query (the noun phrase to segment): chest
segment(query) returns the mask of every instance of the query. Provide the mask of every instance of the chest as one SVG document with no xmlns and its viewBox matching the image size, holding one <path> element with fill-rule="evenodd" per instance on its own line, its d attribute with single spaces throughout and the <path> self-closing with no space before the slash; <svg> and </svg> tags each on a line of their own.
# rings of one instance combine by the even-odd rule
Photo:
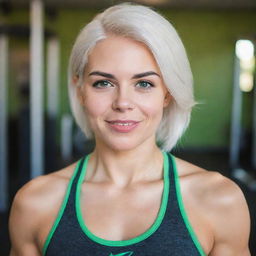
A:
<svg viewBox="0 0 256 256">
<path fill-rule="evenodd" d="M 89 184 L 83 187 L 80 197 L 80 203 L 83 221 L 89 230 L 95 235 L 101 238 L 109 240 L 125 240 L 133 238 L 147 231 L 154 223 L 158 216 L 159 209 L 161 208 L 163 188 L 163 181 L 155 182 L 154 183 L 131 188 L 127 190 L 108 189 Z"/>
<path fill-rule="evenodd" d="M 134 238 L 148 231 L 156 221 L 159 215 L 159 211 L 162 205 L 162 199 L 164 186 L 163 181 L 159 181 L 148 184 L 142 185 L 125 190 L 111 189 L 105 186 L 86 183 L 82 187 L 79 198 L 80 210 L 83 223 L 92 234 L 100 238 L 108 240 L 126 240 Z M 191 200 L 191 196 L 186 189 L 182 189 L 183 184 L 181 181 L 181 191 L 185 210 L 192 227 L 197 237 L 205 252 L 208 253 L 212 247 L 211 233 L 208 227 L 208 223 L 201 218 L 200 213 L 195 209 L 199 209 L 194 200 Z M 55 218 L 50 219 L 44 218 L 44 224 L 41 229 L 39 243 L 41 248 Z M 56 214 L 51 214 L 51 216 L 56 216 Z"/>
<path fill-rule="evenodd" d="M 133 188 L 132 190 L 122 191 L 109 190 L 91 185 L 87 184 L 82 190 L 80 197 L 81 210 L 84 223 L 93 234 L 101 238 L 114 241 L 131 239 L 144 233 L 154 225 L 159 216 L 159 212 L 163 204 L 163 192 L 164 186 L 163 181 L 151 183 L 153 184 Z M 191 196 L 186 189 L 182 189 L 182 181 L 181 184 L 182 200 L 184 204 L 184 209 L 192 228 L 204 250 L 206 253 L 210 252 L 213 245 L 211 231 L 208 224 L 201 215 L 196 204 L 196 200 L 191 200 Z"/>
</svg>

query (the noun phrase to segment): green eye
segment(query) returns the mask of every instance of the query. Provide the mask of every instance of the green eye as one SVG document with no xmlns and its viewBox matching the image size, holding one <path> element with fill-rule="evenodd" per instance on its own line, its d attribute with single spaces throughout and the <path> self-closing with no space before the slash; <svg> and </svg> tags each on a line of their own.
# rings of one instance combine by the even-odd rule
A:
<svg viewBox="0 0 256 256">
<path fill-rule="evenodd" d="M 102 80 L 98 81 L 97 80 L 94 84 L 93 82 L 93 87 L 98 88 L 107 88 L 112 86 L 112 83 L 106 80 Z"/>
<path fill-rule="evenodd" d="M 155 86 L 150 82 L 146 81 L 140 81 L 136 84 L 136 88 L 137 87 L 144 89 L 149 89 Z"/>
</svg>

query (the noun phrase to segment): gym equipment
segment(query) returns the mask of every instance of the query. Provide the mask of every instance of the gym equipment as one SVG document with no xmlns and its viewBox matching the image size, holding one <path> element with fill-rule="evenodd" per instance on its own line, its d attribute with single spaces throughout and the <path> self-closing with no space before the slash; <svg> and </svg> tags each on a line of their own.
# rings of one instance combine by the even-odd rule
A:
<svg viewBox="0 0 256 256">
<path fill-rule="evenodd" d="M 0 89 L 0 212 L 3 212 L 7 210 L 8 194 L 8 169 L 7 165 L 8 153 L 8 147 L 7 140 L 8 136 L 7 121 L 7 110 L 8 94 L 7 88 L 8 80 L 7 82 L 8 76 L 8 36 L 3 32 L 5 31 L 0 31 Z"/>
<path fill-rule="evenodd" d="M 31 3 L 31 11 L 30 24 L 31 28 L 30 39 L 30 90 L 30 113 L 31 121 L 30 125 L 31 133 L 31 178 L 38 176 L 43 174 L 44 166 L 44 150 L 43 113 L 43 97 L 44 93 L 43 86 L 43 44 L 44 40 L 43 25 L 43 4 L 41 0 L 32 0 Z"/>
</svg>

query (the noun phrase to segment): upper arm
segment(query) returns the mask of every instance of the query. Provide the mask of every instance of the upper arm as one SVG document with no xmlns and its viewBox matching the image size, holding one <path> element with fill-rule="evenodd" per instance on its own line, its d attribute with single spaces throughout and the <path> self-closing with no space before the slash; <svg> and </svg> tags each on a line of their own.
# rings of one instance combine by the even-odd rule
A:
<svg viewBox="0 0 256 256">
<path fill-rule="evenodd" d="M 9 221 L 9 230 L 11 242 L 11 251 L 10 255 L 13 256 L 31 256 L 35 256 L 40 255 L 36 245 L 35 238 L 35 234 L 37 222 L 37 216 L 36 205 L 34 205 L 34 200 L 30 190 L 30 185 L 27 185 L 18 192 L 15 197 L 12 206 Z"/>
<path fill-rule="evenodd" d="M 67 185 L 70 179 L 71 174 L 70 170 L 74 168 L 71 166 L 61 171 L 35 178 L 19 190 L 14 199 L 11 210 L 9 221 L 9 229 L 12 248 L 11 253 L 12 256 L 40 256 L 46 237 L 50 230 L 58 213 L 61 203 L 63 200 Z"/>
<path fill-rule="evenodd" d="M 214 235 L 214 246 L 210 254 L 212 256 L 217 256 L 222 255 L 229 256 L 249 256 L 250 254 L 248 246 L 249 241 L 250 227 L 250 217 L 248 207 L 246 201 L 242 192 L 238 186 L 232 181 L 220 175 L 219 175 L 216 189 L 213 198 L 212 213 L 210 213 L 210 217 L 212 222 L 212 226 Z"/>
</svg>

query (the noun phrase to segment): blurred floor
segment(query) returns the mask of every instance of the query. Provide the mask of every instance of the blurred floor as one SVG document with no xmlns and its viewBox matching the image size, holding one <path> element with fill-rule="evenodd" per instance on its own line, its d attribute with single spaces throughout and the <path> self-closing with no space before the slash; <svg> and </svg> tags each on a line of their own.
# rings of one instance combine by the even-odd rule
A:
<svg viewBox="0 0 256 256">
<path fill-rule="evenodd" d="M 201 152 L 197 151 L 192 153 L 188 151 L 187 152 L 177 151 L 173 153 L 174 155 L 209 170 L 219 171 L 219 172 L 235 181 L 239 185 L 243 192 L 247 201 L 250 210 L 251 220 L 251 226 L 250 247 L 251 255 L 256 256 L 256 219 L 255 215 L 256 211 L 256 203 L 255 205 L 256 197 L 256 191 L 251 191 L 243 184 L 237 180 L 231 177 L 228 162 L 228 154 L 224 152 L 219 153 L 215 153 Z M 0 256 L 7 256 L 9 252 L 10 245 L 8 235 L 8 228 L 7 230 L 8 222 L 8 213 L 0 214 L 0 239 L 1 243 L 0 250 Z M 10 188 L 10 194 L 12 198 L 16 191 L 19 183 L 13 176 L 11 179 L 12 182 Z"/>
</svg>

